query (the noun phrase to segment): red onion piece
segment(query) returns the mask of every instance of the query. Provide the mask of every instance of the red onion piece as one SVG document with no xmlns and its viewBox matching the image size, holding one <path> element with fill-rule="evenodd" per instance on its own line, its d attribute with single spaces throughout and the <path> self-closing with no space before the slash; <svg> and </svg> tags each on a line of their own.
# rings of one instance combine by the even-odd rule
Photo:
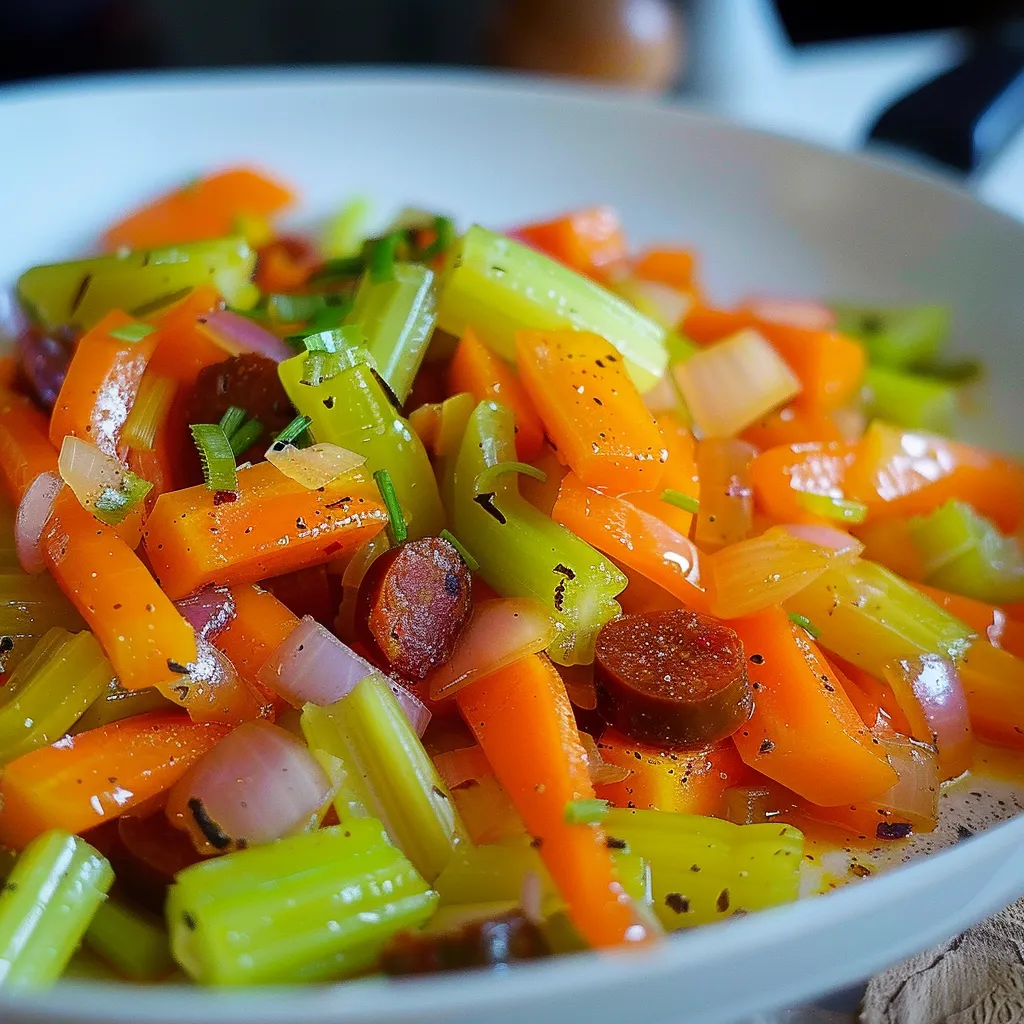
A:
<svg viewBox="0 0 1024 1024">
<path fill-rule="evenodd" d="M 228 310 L 216 310 L 198 319 L 202 331 L 232 356 L 247 352 L 255 352 L 279 363 L 295 354 L 288 344 L 251 319 Z"/>
<path fill-rule="evenodd" d="M 265 722 L 248 722 L 235 729 L 176 783 L 169 796 L 165 814 L 172 825 L 188 833 L 199 853 L 216 853 L 271 841 L 299 831 L 314 822 L 333 791 L 331 781 L 305 745 L 285 729 Z"/>
<path fill-rule="evenodd" d="M 36 574 L 42 573 L 46 568 L 40 551 L 39 542 L 42 531 L 50 515 L 55 497 L 64 484 L 58 473 L 45 472 L 38 475 L 26 491 L 18 507 L 15 520 L 15 541 L 17 556 L 22 567 L 27 573 Z"/>
<path fill-rule="evenodd" d="M 749 298 L 744 305 L 759 319 L 783 325 L 816 330 L 833 330 L 837 324 L 834 312 L 824 304 L 813 301 L 787 298 L 754 296 Z"/>
<path fill-rule="evenodd" d="M 899 780 L 890 790 L 871 801 L 871 806 L 878 806 L 890 810 L 893 819 L 909 821 L 914 832 L 929 832 L 935 829 L 938 818 L 938 806 L 940 782 L 937 756 L 932 749 L 911 739 L 896 736 L 879 738 L 879 745 L 885 749 L 889 762 L 899 775 Z"/>
<path fill-rule="evenodd" d="M 66 345 L 31 326 L 17 335 L 16 348 L 23 374 L 41 404 L 47 409 L 52 409 L 63 384 L 70 363 L 71 355 Z"/>
<path fill-rule="evenodd" d="M 361 680 L 374 673 L 381 674 L 371 663 L 351 649 L 311 617 L 305 616 L 294 630 L 278 647 L 257 674 L 257 681 L 298 708 L 308 702 L 325 707 L 347 696 Z M 392 680 L 387 681 L 418 735 L 422 736 L 430 719 L 430 712 L 413 694 Z"/>
<path fill-rule="evenodd" d="M 203 640 L 212 640 L 228 626 L 235 617 L 236 611 L 234 601 L 228 588 L 219 586 L 208 586 L 194 594 L 175 602 L 175 607 Z"/>
</svg>

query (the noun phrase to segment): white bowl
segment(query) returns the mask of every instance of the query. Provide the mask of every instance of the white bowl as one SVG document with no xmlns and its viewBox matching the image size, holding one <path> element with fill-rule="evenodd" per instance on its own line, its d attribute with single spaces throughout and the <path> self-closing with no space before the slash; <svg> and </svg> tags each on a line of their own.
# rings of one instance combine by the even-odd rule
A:
<svg viewBox="0 0 1024 1024">
<path fill-rule="evenodd" d="M 1024 360 L 1024 227 L 941 181 L 731 126 L 672 107 L 564 86 L 475 75 L 302 71 L 118 78 L 15 88 L 0 96 L 0 138 L 7 140 L 0 176 L 0 283 L 33 263 L 65 257 L 93 243 L 97 230 L 134 203 L 212 166 L 253 160 L 299 186 L 309 215 L 326 213 L 352 192 L 372 195 L 383 212 L 415 204 L 500 227 L 596 200 L 617 205 L 636 240 L 683 242 L 697 247 L 714 296 L 726 301 L 747 292 L 945 301 L 955 308 L 961 346 L 986 360 L 1008 411 Z M 539 1021 L 722 1024 L 854 981 L 979 919 L 1024 893 L 1024 817 L 909 866 L 830 895 L 678 936 L 649 953 L 568 956 L 496 974 L 477 973 L 398 983 L 370 981 L 331 987 L 232 993 L 77 983 L 18 1002 L 0 996 L 0 1019 L 8 1024 L 142 1022 L 166 1024 L 312 1024 L 483 1021 L 493 1024 Z M 1010 438 L 1020 437 L 1020 413 L 998 415 Z"/>
</svg>

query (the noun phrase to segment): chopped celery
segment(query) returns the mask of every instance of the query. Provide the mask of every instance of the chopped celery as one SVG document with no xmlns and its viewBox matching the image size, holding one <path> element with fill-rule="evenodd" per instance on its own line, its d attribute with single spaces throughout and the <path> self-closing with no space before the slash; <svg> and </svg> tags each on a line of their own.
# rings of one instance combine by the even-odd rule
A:
<svg viewBox="0 0 1024 1024">
<path fill-rule="evenodd" d="M 365 226 L 370 210 L 370 201 L 365 197 L 356 197 L 335 214 L 326 224 L 321 241 L 321 251 L 327 260 L 343 258 L 360 254 L 365 236 Z"/>
<path fill-rule="evenodd" d="M 546 606 L 559 632 L 547 653 L 562 665 L 587 664 L 593 660 L 595 638 L 602 625 L 621 612 L 615 598 L 627 585 L 626 577 L 606 557 L 535 508 L 520 496 L 515 474 L 503 474 L 483 494 L 476 492 L 476 480 L 487 467 L 515 460 L 513 415 L 506 407 L 492 402 L 479 403 L 469 420 L 450 482 L 445 484 L 446 496 L 451 495 L 449 512 L 454 532 L 479 560 L 481 577 L 503 596 L 536 598 Z"/>
<path fill-rule="evenodd" d="M 450 251 L 441 279 L 438 309 L 439 327 L 458 337 L 470 324 L 486 344 L 507 359 L 515 359 L 515 332 L 524 329 L 556 330 L 571 329 L 592 332 L 604 338 L 622 354 L 633 381 L 642 392 L 654 387 L 667 367 L 666 329 L 618 296 L 534 250 L 474 224 Z"/>
<path fill-rule="evenodd" d="M 345 784 L 359 795 L 360 803 L 383 822 L 390 836 L 429 882 L 444 870 L 456 846 L 467 841 L 467 833 L 450 794 L 385 679 L 373 674 L 360 682 L 347 697 L 326 708 L 308 704 L 303 710 L 304 731 L 311 746 L 339 760 L 347 773 Z M 340 806 L 339 818 L 345 813 L 345 806 Z"/>
<path fill-rule="evenodd" d="M 171 710 L 178 707 L 152 687 L 135 690 L 127 690 L 122 687 L 117 679 L 111 679 L 103 691 L 68 730 L 73 735 L 94 729 L 141 714 L 157 711 Z"/>
<path fill-rule="evenodd" d="M 167 910 L 173 955 L 190 976 L 203 983 L 225 985 L 310 982 L 341 978 L 371 967 L 384 944 L 394 933 L 426 923 L 436 906 L 437 896 L 399 850 L 390 844 L 380 822 L 367 817 L 204 861 L 180 872 L 169 892 Z"/>
<path fill-rule="evenodd" d="M 0 642 L 0 662 L 7 671 L 12 671 L 45 633 L 56 625 L 73 632 L 85 629 L 85 624 L 80 615 L 49 574 L 30 575 L 19 570 L 0 574 L 0 638 L 10 638 L 11 643 Z"/>
<path fill-rule="evenodd" d="M 835 302 L 831 307 L 836 315 L 838 330 L 862 340 L 872 363 L 897 369 L 903 369 L 935 361 L 949 332 L 950 316 L 948 307 L 937 305 L 926 305 L 910 307 L 867 307 Z"/>
<path fill-rule="evenodd" d="M 17 287 L 19 297 L 43 327 L 51 331 L 68 324 L 86 331 L 113 309 L 121 309 L 136 317 L 142 317 L 180 298 L 199 283 L 213 283 L 230 305 L 236 305 L 247 290 L 255 265 L 256 254 L 242 238 L 231 237 L 108 256 L 32 268 L 20 276 Z"/>
<path fill-rule="evenodd" d="M 925 570 L 924 582 L 940 588 L 994 604 L 1002 604 L 1024 601 L 1024 553 L 1017 538 L 1003 536 L 993 522 L 977 514 L 968 504 L 950 501 L 928 514 L 912 518 L 908 524 L 910 535 L 922 559 Z"/>
<path fill-rule="evenodd" d="M 887 663 L 922 654 L 937 654 L 956 659 L 965 652 L 973 635 L 971 629 L 937 605 L 908 583 L 877 563 L 858 559 L 831 568 L 786 603 L 786 609 L 807 617 L 820 631 L 823 646 L 880 678 Z"/>
<path fill-rule="evenodd" d="M 806 511 L 814 515 L 851 524 L 860 524 L 866 520 L 868 511 L 866 504 L 852 499 L 838 498 L 832 495 L 825 495 L 806 492 L 798 492 L 799 503 Z"/>
<path fill-rule="evenodd" d="M 118 969 L 120 974 L 134 981 L 150 981 L 162 979 L 174 972 L 175 964 L 170 951 L 169 938 L 163 921 L 144 912 L 112 900 L 99 906 L 85 937 L 85 945 Z"/>
<path fill-rule="evenodd" d="M 358 325 L 366 339 L 366 347 L 376 363 L 378 371 L 400 403 L 405 402 L 423 359 L 435 325 L 437 297 L 434 272 L 424 266 L 405 263 L 395 265 L 393 277 L 381 282 L 374 282 L 369 274 L 364 276 L 356 293 L 354 305 L 347 318 L 348 323 Z"/>
<path fill-rule="evenodd" d="M 870 416 L 912 429 L 919 429 L 948 434 L 952 432 L 957 403 L 957 388 L 949 383 L 884 367 L 873 366 L 868 368 L 865 379 L 867 412 Z"/>
<path fill-rule="evenodd" d="M 142 379 L 136 397 L 124 426 L 121 439 L 133 449 L 149 451 L 153 449 L 156 433 L 165 420 L 175 396 L 176 383 L 172 377 L 146 373 Z"/>
<path fill-rule="evenodd" d="M 716 921 L 740 910 L 753 911 L 795 900 L 798 896 L 800 865 L 803 853 L 803 834 L 793 827 L 777 824 L 737 825 L 713 818 L 656 811 L 612 808 L 603 824 L 609 836 L 627 843 L 631 852 L 649 861 L 655 912 L 663 926 L 670 930 Z"/>
<path fill-rule="evenodd" d="M 32 841 L 17 860 L 0 893 L 0 989 L 21 990 L 47 986 L 58 979 L 77 948 L 113 881 L 113 873 L 107 860 L 82 839 L 59 830 L 51 830 Z"/>
<path fill-rule="evenodd" d="M 384 467 L 388 470 L 405 514 L 411 540 L 437 535 L 444 526 L 444 515 L 434 473 L 422 442 L 395 408 L 367 360 L 365 350 L 338 352 L 342 359 L 338 373 L 315 384 L 303 383 L 306 355 L 299 355 L 279 363 L 279 375 L 286 392 L 298 411 L 310 418 L 312 432 L 318 441 L 336 444 L 364 456 L 368 474 Z"/>
<path fill-rule="evenodd" d="M 85 631 L 74 635 L 59 627 L 54 627 L 47 632 L 12 673 L 6 685 L 0 689 L 0 764 L 4 764 L 60 738 L 107 688 L 115 674 L 100 645 L 92 633 Z"/>
</svg>

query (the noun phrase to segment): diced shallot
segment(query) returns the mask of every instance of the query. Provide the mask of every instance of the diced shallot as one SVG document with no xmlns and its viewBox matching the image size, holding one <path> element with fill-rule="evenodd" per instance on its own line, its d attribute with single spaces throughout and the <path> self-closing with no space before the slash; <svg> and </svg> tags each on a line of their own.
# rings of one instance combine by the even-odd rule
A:
<svg viewBox="0 0 1024 1024">
<path fill-rule="evenodd" d="M 106 489 L 120 490 L 125 470 L 116 458 L 102 451 L 95 445 L 72 435 L 67 435 L 63 440 L 58 462 L 59 474 L 84 507 L 89 509 Z"/>
<path fill-rule="evenodd" d="M 45 472 L 38 475 L 26 491 L 18 507 L 15 520 L 15 547 L 20 564 L 27 573 L 38 574 L 46 570 L 39 546 L 40 536 L 49 517 L 55 497 L 63 485 L 63 481 L 57 473 Z"/>
<path fill-rule="evenodd" d="M 234 730 L 177 782 L 170 793 L 166 809 L 169 822 L 188 833 L 199 853 L 215 853 L 270 842 L 315 824 L 320 811 L 330 797 L 333 785 L 321 766 L 301 741 L 280 727 L 264 722 L 249 722 Z"/>
<path fill-rule="evenodd" d="M 302 450 L 291 444 L 274 443 L 266 452 L 266 459 L 286 476 L 310 490 L 325 487 L 341 476 L 352 471 L 365 463 L 365 457 L 334 444 L 320 442 Z"/>
<path fill-rule="evenodd" d="M 228 587 L 208 586 L 192 595 L 175 602 L 175 606 L 201 639 L 211 640 L 227 627 L 234 618 L 236 613 L 234 601 Z"/>
<path fill-rule="evenodd" d="M 294 352 L 288 344 L 251 319 L 228 310 L 217 310 L 199 318 L 198 322 L 204 333 L 231 355 L 252 352 L 280 362 L 292 356 Z"/>
</svg>

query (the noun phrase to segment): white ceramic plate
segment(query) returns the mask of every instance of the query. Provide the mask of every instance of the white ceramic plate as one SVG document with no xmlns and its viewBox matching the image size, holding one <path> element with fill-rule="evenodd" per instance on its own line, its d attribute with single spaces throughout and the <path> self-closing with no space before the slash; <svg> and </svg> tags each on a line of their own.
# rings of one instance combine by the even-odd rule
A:
<svg viewBox="0 0 1024 1024">
<path fill-rule="evenodd" d="M 713 295 L 726 301 L 748 291 L 890 300 L 943 300 L 955 307 L 961 347 L 985 358 L 1008 409 L 1024 365 L 1024 227 L 942 182 L 731 126 L 672 107 L 651 105 L 608 93 L 489 77 L 311 71 L 126 78 L 29 87 L 0 94 L 0 283 L 32 263 L 65 257 L 90 245 L 97 231 L 126 207 L 209 167 L 253 160 L 299 186 L 311 215 L 326 213 L 351 192 L 373 195 L 384 215 L 406 204 L 442 210 L 499 227 L 590 201 L 617 205 L 636 240 L 687 242 L 700 250 Z M 505 1024 L 526 1021 L 726 1024 L 751 1012 L 797 1002 L 860 978 L 982 917 L 1024 893 L 1024 817 L 928 858 L 831 895 L 679 936 L 649 954 L 587 955 L 557 959 L 499 974 L 475 974 L 393 984 L 375 981 L 312 989 L 230 993 L 70 984 L 21 1003 L 0 999 L 0 1019 L 9 1024 L 131 1022 L 154 1024 L 329 1024 L 472 1021 Z M 1021 436 L 1018 420 L 1003 419 L 1007 440 Z"/>
</svg>

